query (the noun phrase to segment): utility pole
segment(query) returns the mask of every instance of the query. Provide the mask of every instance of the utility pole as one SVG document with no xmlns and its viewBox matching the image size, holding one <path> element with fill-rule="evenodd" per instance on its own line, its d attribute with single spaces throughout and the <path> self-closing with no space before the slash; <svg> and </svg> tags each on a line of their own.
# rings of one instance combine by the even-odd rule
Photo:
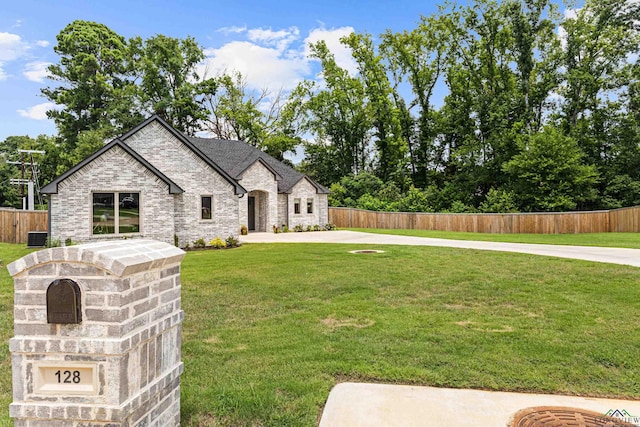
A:
<svg viewBox="0 0 640 427">
<path fill-rule="evenodd" d="M 22 210 L 35 210 L 35 202 L 34 193 L 36 193 L 38 198 L 38 203 L 42 205 L 42 201 L 38 177 L 37 164 L 34 160 L 33 155 L 36 154 L 45 154 L 45 151 L 39 150 L 18 150 L 22 158 L 19 162 L 13 161 L 7 161 L 8 164 L 15 164 L 21 166 L 21 179 L 11 179 L 10 182 L 13 185 L 21 185 Z M 29 179 L 25 178 L 26 167 L 25 154 L 29 155 L 29 168 L 31 175 Z M 27 197 L 25 197 L 25 185 L 27 185 Z"/>
</svg>

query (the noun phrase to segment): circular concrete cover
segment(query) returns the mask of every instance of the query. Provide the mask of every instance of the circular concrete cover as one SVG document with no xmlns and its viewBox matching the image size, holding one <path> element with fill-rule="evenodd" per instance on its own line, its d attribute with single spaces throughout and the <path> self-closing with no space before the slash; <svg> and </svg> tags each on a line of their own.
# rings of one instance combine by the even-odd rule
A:
<svg viewBox="0 0 640 427">
<path fill-rule="evenodd" d="M 379 253 L 383 253 L 386 251 L 378 250 L 355 250 L 353 251 L 349 251 L 349 253 L 358 254 L 368 254 Z"/>
<path fill-rule="evenodd" d="M 624 421 L 618 418 L 610 417 L 600 413 L 581 409 L 561 407 L 534 407 L 520 410 L 515 416 L 511 427 L 618 427 L 638 427 L 633 424 Z"/>
</svg>

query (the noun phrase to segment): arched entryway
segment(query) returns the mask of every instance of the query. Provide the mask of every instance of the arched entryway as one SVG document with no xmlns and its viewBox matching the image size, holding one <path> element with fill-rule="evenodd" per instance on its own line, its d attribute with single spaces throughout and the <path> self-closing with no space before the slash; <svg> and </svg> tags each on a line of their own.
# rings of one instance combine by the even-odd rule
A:
<svg viewBox="0 0 640 427">
<path fill-rule="evenodd" d="M 263 191 L 255 190 L 248 193 L 247 201 L 248 205 L 248 212 L 247 224 L 249 231 L 266 232 L 269 219 L 268 217 L 269 213 L 268 205 L 269 201 L 269 194 Z"/>
</svg>

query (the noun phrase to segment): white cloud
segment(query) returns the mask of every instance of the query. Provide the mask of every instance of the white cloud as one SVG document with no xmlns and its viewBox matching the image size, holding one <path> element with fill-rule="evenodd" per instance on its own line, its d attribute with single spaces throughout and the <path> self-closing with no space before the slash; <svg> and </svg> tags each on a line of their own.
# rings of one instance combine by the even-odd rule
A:
<svg viewBox="0 0 640 427">
<path fill-rule="evenodd" d="M 249 86 L 258 89 L 269 88 L 275 90 L 280 88 L 291 89 L 309 72 L 309 64 L 301 58 L 291 57 L 277 48 L 259 46 L 258 44 L 246 41 L 236 41 L 226 44 L 218 49 L 207 49 L 205 52 L 208 58 L 206 65 L 208 77 L 226 72 L 237 71 L 246 77 Z"/>
<path fill-rule="evenodd" d="M 28 49 L 28 44 L 23 41 L 19 35 L 6 32 L 0 32 L 0 61 L 12 61 L 18 58 L 24 54 Z"/>
<path fill-rule="evenodd" d="M 0 62 L 0 81 L 5 80 L 7 78 L 7 74 L 6 73 L 3 69 L 3 64 L 4 63 Z"/>
<path fill-rule="evenodd" d="M 43 83 L 45 78 L 49 75 L 47 69 L 47 68 L 51 63 L 40 61 L 36 61 L 25 64 L 25 69 L 23 74 L 28 80 L 36 82 Z"/>
<path fill-rule="evenodd" d="M 248 86 L 253 89 L 261 89 L 268 88 L 275 91 L 281 89 L 288 90 L 293 88 L 304 78 L 312 78 L 313 60 L 307 56 L 310 52 L 308 45 L 323 39 L 334 54 L 338 65 L 353 73 L 357 70 L 349 49 L 340 44 L 339 39 L 355 30 L 351 27 L 345 27 L 329 29 L 322 27 L 311 30 L 305 39 L 301 39 L 300 31 L 296 26 L 282 29 L 234 27 L 226 27 L 216 31 L 239 34 L 244 39 L 232 41 L 221 46 L 205 49 L 206 61 L 201 67 L 201 76 L 210 77 L 227 72 L 238 71 L 246 78 Z"/>
<path fill-rule="evenodd" d="M 276 47 L 279 51 L 283 51 L 299 38 L 299 29 L 296 27 L 290 27 L 290 29 L 274 31 L 270 29 L 257 28 L 248 30 L 247 35 L 250 41 L 257 43 L 261 43 L 268 46 Z"/>
<path fill-rule="evenodd" d="M 357 70 L 357 65 L 355 61 L 352 57 L 350 48 L 340 43 L 340 38 L 347 36 L 355 31 L 353 27 L 348 26 L 337 28 L 327 29 L 323 27 L 313 29 L 305 40 L 305 55 L 308 56 L 311 52 L 308 44 L 316 43 L 321 40 L 324 40 L 330 52 L 332 52 L 335 58 L 336 64 L 350 72 L 353 76 Z"/>
<path fill-rule="evenodd" d="M 228 36 L 228 35 L 233 34 L 238 34 L 243 33 L 247 31 L 247 29 L 246 25 L 241 27 L 239 26 L 234 26 L 222 27 L 216 30 L 216 32 L 220 32 Z"/>
<path fill-rule="evenodd" d="M 36 45 L 40 47 L 48 47 L 50 44 L 50 42 L 46 40 L 39 40 L 35 42 Z"/>
<path fill-rule="evenodd" d="M 21 117 L 29 118 L 35 120 L 46 120 L 49 118 L 45 115 L 47 111 L 55 108 L 56 104 L 48 102 L 44 103 L 38 104 L 25 110 L 21 109 L 17 110 Z"/>
</svg>

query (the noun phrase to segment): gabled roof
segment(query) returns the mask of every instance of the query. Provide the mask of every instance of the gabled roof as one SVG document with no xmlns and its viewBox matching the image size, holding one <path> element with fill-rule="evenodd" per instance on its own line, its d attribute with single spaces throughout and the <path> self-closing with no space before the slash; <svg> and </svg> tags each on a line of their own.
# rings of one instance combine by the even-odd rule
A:
<svg viewBox="0 0 640 427">
<path fill-rule="evenodd" d="M 204 154 L 213 161 L 214 161 L 230 175 L 236 179 L 240 178 L 243 172 L 256 162 L 260 162 L 273 172 L 278 182 L 278 193 L 290 193 L 292 189 L 301 179 L 306 178 L 316 188 L 318 193 L 325 194 L 329 193 L 329 190 L 317 183 L 310 178 L 264 152 L 242 141 L 207 138 L 189 137 L 188 139 Z"/>
<path fill-rule="evenodd" d="M 154 115 L 149 118 L 131 130 L 120 137 L 120 139 L 124 141 L 152 122 L 156 121 L 174 136 L 183 143 L 190 149 L 200 158 L 223 177 L 227 181 L 234 186 L 235 194 L 244 194 L 248 192 L 222 167 L 210 157 L 204 154 L 197 146 L 193 144 L 191 140 L 185 136 L 180 132 L 176 130 L 157 115 Z"/>
<path fill-rule="evenodd" d="M 185 191 L 152 165 L 141 156 L 119 139 L 115 139 L 104 146 L 64 173 L 42 188 L 41 192 L 44 194 L 57 194 L 58 190 L 58 184 L 109 150 L 117 146 L 120 148 L 153 173 L 161 180 L 167 184 L 169 188 L 169 194 L 179 194 Z"/>
</svg>

